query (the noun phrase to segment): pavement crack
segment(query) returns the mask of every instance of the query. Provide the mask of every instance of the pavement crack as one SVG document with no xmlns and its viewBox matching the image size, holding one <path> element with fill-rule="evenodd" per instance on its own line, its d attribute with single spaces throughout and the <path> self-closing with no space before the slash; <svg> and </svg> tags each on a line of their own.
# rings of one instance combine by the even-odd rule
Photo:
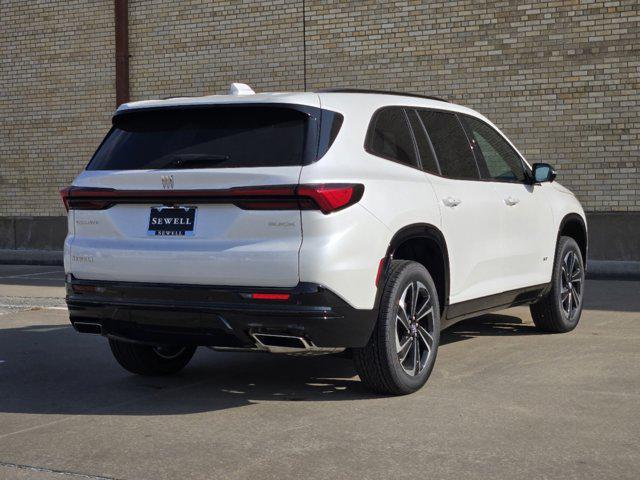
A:
<svg viewBox="0 0 640 480">
<path fill-rule="evenodd" d="M 123 480 L 118 478 L 104 476 L 87 474 L 83 473 L 64 470 L 52 469 L 41 467 L 0 461 L 0 467 L 4 467 L 35 472 L 48 473 L 75 478 L 81 478 L 93 480 Z"/>
</svg>

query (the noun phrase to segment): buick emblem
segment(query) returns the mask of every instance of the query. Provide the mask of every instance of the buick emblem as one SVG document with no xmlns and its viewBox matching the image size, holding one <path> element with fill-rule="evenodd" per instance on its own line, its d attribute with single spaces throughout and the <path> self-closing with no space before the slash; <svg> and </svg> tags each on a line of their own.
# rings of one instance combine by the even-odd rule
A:
<svg viewBox="0 0 640 480">
<path fill-rule="evenodd" d="M 165 175 L 161 177 L 162 185 L 163 189 L 174 189 L 174 179 L 173 175 Z"/>
</svg>

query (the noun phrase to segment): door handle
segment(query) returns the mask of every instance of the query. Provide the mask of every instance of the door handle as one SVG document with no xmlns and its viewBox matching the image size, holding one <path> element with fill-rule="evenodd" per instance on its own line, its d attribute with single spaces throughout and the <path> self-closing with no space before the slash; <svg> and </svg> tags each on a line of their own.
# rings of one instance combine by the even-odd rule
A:
<svg viewBox="0 0 640 480">
<path fill-rule="evenodd" d="M 461 202 L 461 200 L 450 196 L 448 197 L 447 197 L 442 200 L 445 206 L 450 207 L 454 207 L 458 206 Z"/>
<path fill-rule="evenodd" d="M 514 206 L 519 203 L 519 199 L 511 196 L 510 196 L 505 199 L 504 200 L 505 204 L 509 206 Z"/>
</svg>

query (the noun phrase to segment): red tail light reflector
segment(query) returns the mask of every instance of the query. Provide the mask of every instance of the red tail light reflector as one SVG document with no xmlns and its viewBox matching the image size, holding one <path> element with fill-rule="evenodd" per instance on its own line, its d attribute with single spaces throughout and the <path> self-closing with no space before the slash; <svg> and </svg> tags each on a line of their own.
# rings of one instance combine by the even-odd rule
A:
<svg viewBox="0 0 640 480">
<path fill-rule="evenodd" d="M 97 291 L 97 287 L 92 285 L 79 285 L 75 284 L 71 286 L 74 293 L 94 293 Z"/>
<path fill-rule="evenodd" d="M 252 299 L 263 300 L 290 300 L 291 295 L 287 293 L 252 293 L 251 296 Z"/>
</svg>

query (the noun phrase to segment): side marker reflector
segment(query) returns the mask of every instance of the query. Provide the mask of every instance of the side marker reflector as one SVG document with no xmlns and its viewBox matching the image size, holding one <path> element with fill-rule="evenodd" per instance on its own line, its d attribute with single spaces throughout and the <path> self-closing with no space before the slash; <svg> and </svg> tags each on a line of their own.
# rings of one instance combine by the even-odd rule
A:
<svg viewBox="0 0 640 480">
<path fill-rule="evenodd" d="M 386 257 L 385 257 L 380 260 L 375 280 L 375 286 L 378 287 L 381 276 L 384 269 Z"/>
</svg>

